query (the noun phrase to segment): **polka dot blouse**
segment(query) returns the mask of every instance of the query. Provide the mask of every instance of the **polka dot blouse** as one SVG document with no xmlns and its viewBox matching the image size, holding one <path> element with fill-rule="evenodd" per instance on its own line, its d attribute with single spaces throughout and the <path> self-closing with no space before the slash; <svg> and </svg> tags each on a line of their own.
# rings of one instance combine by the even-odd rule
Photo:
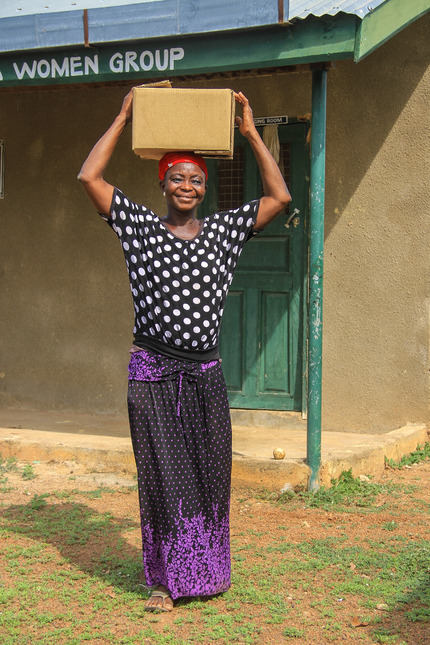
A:
<svg viewBox="0 0 430 645">
<path fill-rule="evenodd" d="M 258 213 L 259 200 L 253 201 L 239 208 L 217 213 L 203 220 L 203 224 L 195 238 L 188 240 L 181 239 L 172 234 L 155 213 L 143 206 L 135 203 L 125 196 L 119 189 L 115 189 L 109 218 L 104 217 L 121 241 L 129 276 L 135 313 L 134 333 L 152 338 L 175 348 L 187 350 L 208 350 L 218 345 L 220 324 L 227 293 L 232 281 L 235 268 L 244 244 L 254 233 L 252 229 Z"/>
</svg>

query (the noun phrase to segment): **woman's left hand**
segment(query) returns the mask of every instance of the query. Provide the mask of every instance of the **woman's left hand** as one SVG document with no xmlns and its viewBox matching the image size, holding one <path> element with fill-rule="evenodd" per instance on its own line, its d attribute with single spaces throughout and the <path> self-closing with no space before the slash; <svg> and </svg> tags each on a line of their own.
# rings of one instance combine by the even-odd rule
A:
<svg viewBox="0 0 430 645">
<path fill-rule="evenodd" d="M 239 128 L 240 133 L 247 138 L 252 133 L 256 131 L 254 123 L 252 110 L 248 100 L 245 95 L 241 92 L 234 92 L 234 97 L 237 102 L 242 105 L 243 113 L 242 117 L 236 116 L 235 121 Z"/>
<path fill-rule="evenodd" d="M 252 149 L 260 171 L 263 187 L 264 196 L 260 200 L 256 222 L 253 228 L 258 229 L 265 228 L 285 207 L 291 201 L 291 197 L 287 188 L 283 177 L 277 164 L 261 138 L 254 123 L 252 111 L 248 100 L 242 92 L 234 93 L 235 100 L 242 105 L 243 111 L 242 117 L 236 117 L 235 121 L 239 128 L 240 133 L 246 138 Z"/>
</svg>

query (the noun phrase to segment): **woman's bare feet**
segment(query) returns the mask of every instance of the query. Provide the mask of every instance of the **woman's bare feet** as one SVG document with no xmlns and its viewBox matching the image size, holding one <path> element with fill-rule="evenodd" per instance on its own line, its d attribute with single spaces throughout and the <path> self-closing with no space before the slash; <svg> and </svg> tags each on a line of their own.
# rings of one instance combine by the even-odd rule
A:
<svg viewBox="0 0 430 645">
<path fill-rule="evenodd" d="M 150 597 L 145 604 L 145 611 L 151 611 L 170 612 L 173 608 L 173 601 L 167 588 L 162 585 L 156 586 L 156 588 L 152 590 Z"/>
</svg>

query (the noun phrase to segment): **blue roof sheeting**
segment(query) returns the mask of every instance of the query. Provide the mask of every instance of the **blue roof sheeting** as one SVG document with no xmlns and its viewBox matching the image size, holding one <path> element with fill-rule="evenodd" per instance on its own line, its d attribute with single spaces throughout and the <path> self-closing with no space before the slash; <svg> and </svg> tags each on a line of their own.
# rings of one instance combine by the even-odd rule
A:
<svg viewBox="0 0 430 645">
<path fill-rule="evenodd" d="M 86 9 L 103 8 L 112 6 L 116 6 L 148 3 L 153 4 L 161 0 L 2 0 L 0 8 L 0 18 L 40 14 L 45 15 L 51 13 L 60 13 Z"/>
<path fill-rule="evenodd" d="M 98 43 L 115 42 L 121 40 L 133 40 L 166 36 L 178 33 L 178 25 L 177 4 L 176 0 L 162 0 L 154 3 L 146 3 L 138 6 L 132 5 L 113 7 L 108 7 L 104 9 L 94 9 L 88 11 L 89 30 L 89 39 L 91 43 Z"/>
<path fill-rule="evenodd" d="M 207 2 L 192 0 L 180 0 L 179 27 L 179 33 L 184 34 L 217 31 L 275 24 L 278 24 L 278 0 L 232 0 L 211 0 Z"/>
<path fill-rule="evenodd" d="M 2 0 L 0 7 L 0 52 L 8 52 L 82 45 L 84 41 L 84 27 L 83 10 L 88 9 L 89 42 L 93 44 L 119 42 L 184 34 L 203 33 L 256 27 L 277 24 L 279 20 L 278 0 L 197 0 Z M 334 14 L 341 12 L 353 13 L 362 18 L 384 0 L 340 0 L 336 3 L 325 0 L 284 0 L 284 21 L 315 15 Z"/>
<path fill-rule="evenodd" d="M 159 0 L 153 4 L 148 2 L 138 7 L 138 12 L 136 6 L 109 7 L 102 10 L 93 10 L 89 12 L 90 41 L 95 43 L 112 42 L 123 39 L 118 35 L 123 29 L 127 40 L 184 34 L 203 33 L 276 24 L 278 20 L 278 0 L 272 0 L 262 3 L 258 0 L 235 0 L 232 6 L 230 0 L 213 0 L 207 3 L 194 0 Z"/>
<path fill-rule="evenodd" d="M 82 43 L 83 39 L 83 20 L 81 11 L 70 11 L 66 13 L 53 13 L 48 16 L 39 14 L 0 19 L 0 51 L 13 51 L 57 47 L 65 44 Z"/>
<path fill-rule="evenodd" d="M 93 44 L 126 41 L 184 34 L 201 33 L 276 24 L 278 20 L 278 0 L 234 0 L 233 5 L 230 0 L 149 0 L 137 2 L 122 0 L 58 0 L 51 2 L 36 0 L 3 0 L 0 9 L 0 52 L 82 45 L 84 41 L 83 8 L 88 9 L 89 42 Z"/>
</svg>

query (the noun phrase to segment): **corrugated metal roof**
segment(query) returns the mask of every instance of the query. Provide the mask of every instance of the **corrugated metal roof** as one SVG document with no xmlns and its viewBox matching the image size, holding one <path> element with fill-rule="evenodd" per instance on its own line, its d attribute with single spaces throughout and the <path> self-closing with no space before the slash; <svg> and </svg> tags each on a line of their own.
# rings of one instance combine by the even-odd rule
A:
<svg viewBox="0 0 430 645">
<path fill-rule="evenodd" d="M 339 0 L 336 2 L 332 2 L 325 0 L 289 0 L 289 20 L 296 18 L 305 18 L 310 15 L 320 16 L 327 15 L 335 15 L 341 12 L 357 15 L 359 18 L 363 18 L 369 13 L 384 2 L 386 0 L 368 0 L 365 2 L 362 0 Z"/>
<path fill-rule="evenodd" d="M 2 0 L 0 7 L 0 52 L 83 45 L 83 8 L 88 9 L 88 23 L 89 41 L 93 44 L 117 42 L 177 35 L 205 33 L 272 25 L 278 23 L 278 0 L 234 0 L 233 5 L 230 0 L 149 0 L 136 2 L 124 0 L 42 0 Z"/>
<path fill-rule="evenodd" d="M 163 0 L 2 0 L 0 8 L 0 18 L 25 16 L 42 14 L 57 13 L 87 9 L 105 8 L 107 7 L 150 3 L 159 2 Z"/>
<path fill-rule="evenodd" d="M 276 25 L 279 20 L 279 0 L 200 0 L 0 0 L 0 53 L 82 46 L 84 41 L 84 29 L 83 10 L 88 9 L 88 39 L 91 44 L 122 43 L 131 41 L 182 35 L 201 34 Z M 319 17 L 326 15 L 334 16 L 339 13 L 354 15 L 361 19 L 388 0 L 340 0 L 336 2 L 327 0 L 284 0 L 284 21 L 300 20 L 312 15 Z"/>
<path fill-rule="evenodd" d="M 123 7 L 127 5 L 148 5 L 165 1 L 163 0 L 2 0 L 0 8 L 0 18 L 14 17 L 55 13 L 61 13 L 86 9 L 100 9 L 114 7 Z M 285 20 L 290 20 L 294 18 L 304 18 L 310 15 L 320 16 L 328 14 L 333 15 L 342 12 L 355 14 L 361 18 L 386 0 L 368 0 L 364 2 L 360 0 L 340 0 L 336 2 L 325 0 L 289 0 L 285 0 L 284 4 Z M 219 8 L 219 3 L 208 0 L 201 0 L 201 2 L 193 2 L 194 8 L 199 7 L 200 12 L 205 11 L 211 12 L 211 8 Z M 225 1 L 226 17 L 231 16 L 232 2 Z M 261 4 L 271 4 L 267 2 Z"/>
</svg>

